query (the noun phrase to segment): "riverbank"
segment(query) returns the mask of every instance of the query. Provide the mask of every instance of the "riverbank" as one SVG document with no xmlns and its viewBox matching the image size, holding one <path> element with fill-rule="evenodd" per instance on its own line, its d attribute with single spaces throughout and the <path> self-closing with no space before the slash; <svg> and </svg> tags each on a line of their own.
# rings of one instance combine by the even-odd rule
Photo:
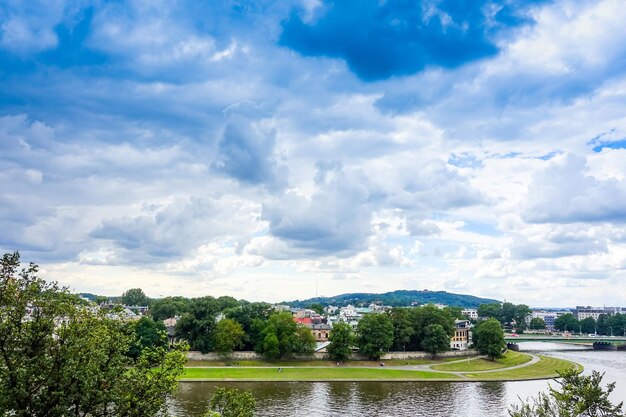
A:
<svg viewBox="0 0 626 417">
<path fill-rule="evenodd" d="M 511 381 L 555 378 L 558 373 L 570 368 L 582 370 L 582 366 L 566 360 L 516 352 L 507 352 L 505 357 L 497 361 L 489 361 L 482 357 L 452 360 L 428 361 L 424 363 L 416 363 L 392 364 L 384 366 L 365 366 L 351 362 L 341 366 L 315 365 L 305 365 L 301 362 L 282 363 L 278 366 L 187 366 L 180 381 L 229 381 L 254 382 L 258 381 L 287 382 L 297 381 L 304 382 L 331 381 L 497 381 Z"/>
</svg>

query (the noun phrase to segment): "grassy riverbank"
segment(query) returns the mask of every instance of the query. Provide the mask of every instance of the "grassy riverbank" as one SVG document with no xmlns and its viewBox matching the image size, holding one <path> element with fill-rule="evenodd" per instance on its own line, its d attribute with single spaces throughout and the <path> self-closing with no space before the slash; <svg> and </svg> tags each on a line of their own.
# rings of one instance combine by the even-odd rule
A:
<svg viewBox="0 0 626 417">
<path fill-rule="evenodd" d="M 305 368 L 301 367 L 283 368 L 281 373 L 277 368 L 187 368 L 181 380 L 215 380 L 230 381 L 235 380 L 244 381 L 321 381 L 344 380 L 352 381 L 365 380 L 410 380 L 455 379 L 453 374 L 408 370 L 367 368 L 345 367 L 319 367 Z"/>
<path fill-rule="evenodd" d="M 507 370 L 506 369 L 493 372 L 477 373 L 464 373 L 463 375 L 474 380 L 517 380 L 544 379 L 557 377 L 559 373 L 572 368 L 582 371 L 583 367 L 577 363 L 551 357 L 539 356 L 540 360 L 536 363 L 523 367 Z"/>
<path fill-rule="evenodd" d="M 452 363 L 440 365 L 432 366 L 431 369 L 440 371 L 457 372 L 470 372 L 491 370 L 507 368 L 523 364 L 528 362 L 533 358 L 529 355 L 508 350 L 504 357 L 493 361 L 483 358 L 470 359 L 466 361 Z"/>
<path fill-rule="evenodd" d="M 503 359 L 493 362 L 480 358 L 461 360 L 447 364 L 442 361 L 426 361 L 430 363 L 389 366 L 363 366 L 363 362 L 353 361 L 338 367 L 334 364 L 330 366 L 321 364 L 309 365 L 309 362 L 280 362 L 279 366 L 255 366 L 217 366 L 187 367 L 181 381 L 369 381 L 373 380 L 384 381 L 430 381 L 434 380 L 455 381 L 519 380 L 532 379 L 545 379 L 557 376 L 559 372 L 572 367 L 582 369 L 579 365 L 569 361 L 548 357 L 538 356 L 533 359 L 530 355 L 510 351 Z"/>
<path fill-rule="evenodd" d="M 198 367 L 300 367 L 336 367 L 338 362 L 327 360 L 279 360 L 275 361 L 263 360 L 224 360 L 220 361 L 208 360 L 189 360 L 186 366 L 191 368 Z M 375 361 L 357 360 L 346 361 L 341 363 L 341 367 L 374 367 L 378 368 L 382 362 L 386 366 L 392 366 L 435 365 L 459 360 L 459 357 L 446 357 L 448 358 L 428 359 L 386 360 Z"/>
</svg>

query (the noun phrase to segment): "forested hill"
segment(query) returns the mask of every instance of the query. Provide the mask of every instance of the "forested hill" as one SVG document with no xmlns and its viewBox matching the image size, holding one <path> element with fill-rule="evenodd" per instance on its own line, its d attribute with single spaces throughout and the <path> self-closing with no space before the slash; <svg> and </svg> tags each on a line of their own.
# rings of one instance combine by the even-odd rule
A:
<svg viewBox="0 0 626 417">
<path fill-rule="evenodd" d="M 438 304 L 436 303 L 467 308 L 477 308 L 480 304 L 493 303 L 498 303 L 498 300 L 477 297 L 470 295 L 450 293 L 445 291 L 438 291 L 398 290 L 381 294 L 367 293 L 352 293 L 339 295 L 331 297 L 318 297 L 305 300 L 297 300 L 284 303 L 294 307 L 306 307 L 315 303 L 320 303 L 325 306 L 329 305 L 340 306 L 345 306 L 349 304 L 357 306 L 361 304 L 366 306 L 372 303 L 379 303 L 390 306 L 409 306 L 429 303 Z"/>
</svg>

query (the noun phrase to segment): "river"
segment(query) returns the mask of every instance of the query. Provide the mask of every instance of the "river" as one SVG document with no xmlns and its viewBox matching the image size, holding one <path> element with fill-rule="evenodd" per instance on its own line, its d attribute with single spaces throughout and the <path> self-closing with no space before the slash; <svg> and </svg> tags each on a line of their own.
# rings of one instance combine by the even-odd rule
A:
<svg viewBox="0 0 626 417">
<path fill-rule="evenodd" d="M 256 417 L 297 417 L 447 417 L 453 416 L 474 417 L 491 417 L 508 416 L 507 410 L 509 405 L 546 389 L 549 381 L 520 381 L 516 382 L 360 382 L 272 383 L 233 383 L 193 382 L 181 383 L 177 395 L 170 408 L 173 415 L 179 417 L 200 417 L 207 406 L 211 395 L 216 386 L 234 387 L 251 391 L 257 400 Z M 586 373 L 596 370 L 605 373 L 604 381 L 617 383 L 611 398 L 615 402 L 626 401 L 626 351 L 596 351 L 586 347 L 554 343 L 529 342 L 520 344 L 521 350 L 570 360 L 582 364 Z"/>
</svg>

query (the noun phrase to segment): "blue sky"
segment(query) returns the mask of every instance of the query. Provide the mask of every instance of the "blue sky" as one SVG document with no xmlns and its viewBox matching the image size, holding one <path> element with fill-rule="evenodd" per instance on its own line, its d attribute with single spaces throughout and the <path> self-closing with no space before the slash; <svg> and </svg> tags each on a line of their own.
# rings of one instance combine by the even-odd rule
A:
<svg viewBox="0 0 626 417">
<path fill-rule="evenodd" d="M 251 300 L 277 301 L 323 295 L 355 291 L 380 292 L 398 289 L 437 289 L 528 303 L 535 306 L 626 305 L 626 12 L 620 1 L 423 0 L 163 1 L 8 1 L 0 4 L 0 250 L 20 250 L 24 260 L 41 263 L 43 275 L 80 291 L 114 295 L 138 286 L 151 295 L 230 295 Z"/>
</svg>

